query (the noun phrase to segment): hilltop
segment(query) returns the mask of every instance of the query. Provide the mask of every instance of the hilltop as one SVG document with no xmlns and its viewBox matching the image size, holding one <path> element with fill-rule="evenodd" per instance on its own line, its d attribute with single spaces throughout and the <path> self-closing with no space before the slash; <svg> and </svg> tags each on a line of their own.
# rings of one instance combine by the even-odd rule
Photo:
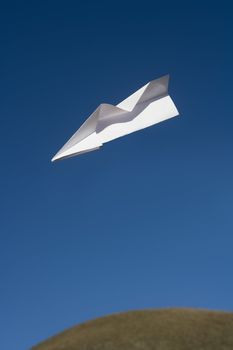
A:
<svg viewBox="0 0 233 350">
<path fill-rule="evenodd" d="M 134 311 L 123 313 L 115 314 L 96 319 L 71 328 L 55 336 L 32 348 L 32 350 L 233 350 L 233 313 L 212 311 L 193 309 L 156 309 L 154 310 Z"/>
</svg>

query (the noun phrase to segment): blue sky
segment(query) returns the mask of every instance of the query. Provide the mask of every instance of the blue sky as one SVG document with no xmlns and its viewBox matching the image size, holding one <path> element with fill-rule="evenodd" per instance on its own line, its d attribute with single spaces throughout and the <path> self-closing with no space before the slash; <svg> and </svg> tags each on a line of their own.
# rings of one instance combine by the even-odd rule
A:
<svg viewBox="0 0 233 350">
<path fill-rule="evenodd" d="M 1 346 L 4 350 L 26 349 L 51 335 L 80 322 L 114 312 L 152 307 L 185 306 L 229 310 L 233 310 L 233 194 L 232 79 L 232 25 L 229 8 L 223 0 L 220 4 L 194 2 L 185 4 L 181 2 L 86 2 L 81 5 L 75 1 L 20 1 L 0 5 L 1 52 L 0 59 L 1 80 L 0 129 L 1 155 L 0 210 L 0 310 Z M 53 164 L 49 160 L 97 106 L 103 102 L 115 104 L 149 81 L 168 73 L 171 77 L 170 93 L 180 112 L 180 118 L 176 118 L 107 144 L 99 151 Z"/>
</svg>

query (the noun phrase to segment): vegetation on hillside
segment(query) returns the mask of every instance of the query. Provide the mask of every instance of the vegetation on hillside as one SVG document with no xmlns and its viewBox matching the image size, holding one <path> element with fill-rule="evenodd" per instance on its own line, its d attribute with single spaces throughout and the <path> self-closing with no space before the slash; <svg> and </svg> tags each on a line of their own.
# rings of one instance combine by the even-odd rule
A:
<svg viewBox="0 0 233 350">
<path fill-rule="evenodd" d="M 160 310 L 155 310 L 135 311 L 111 315 L 81 324 L 63 332 L 32 348 L 34 350 L 233 350 L 233 313 L 208 311 L 206 310 L 184 309 L 162 309 Z"/>
</svg>

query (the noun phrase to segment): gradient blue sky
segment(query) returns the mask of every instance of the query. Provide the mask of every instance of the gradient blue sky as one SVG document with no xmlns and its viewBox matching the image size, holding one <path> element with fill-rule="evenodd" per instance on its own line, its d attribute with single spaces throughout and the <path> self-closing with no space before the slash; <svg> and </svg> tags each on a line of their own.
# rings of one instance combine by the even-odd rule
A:
<svg viewBox="0 0 233 350">
<path fill-rule="evenodd" d="M 233 26 L 227 2 L 221 1 L 218 6 L 211 2 L 111 2 L 90 2 L 80 5 L 78 1 L 9 1 L 0 5 L 1 54 L 0 59 L 1 80 L 0 127 L 1 156 L 0 285 L 0 314 L 1 348 L 5 350 L 23 350 L 65 328 L 92 318 L 114 312 L 153 307 L 186 306 L 229 310 L 233 309 L 233 196 L 232 37 Z M 107 144 L 99 151 L 53 164 L 49 160 L 95 108 L 102 102 L 116 104 L 147 82 L 169 72 L 171 76 L 170 92 L 182 116 Z"/>
</svg>

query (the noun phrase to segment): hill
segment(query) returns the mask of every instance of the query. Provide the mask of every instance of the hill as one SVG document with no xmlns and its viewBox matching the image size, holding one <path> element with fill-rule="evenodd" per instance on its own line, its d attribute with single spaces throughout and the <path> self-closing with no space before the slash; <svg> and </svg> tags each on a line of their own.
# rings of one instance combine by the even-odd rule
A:
<svg viewBox="0 0 233 350">
<path fill-rule="evenodd" d="M 134 311 L 112 315 L 104 317 L 78 325 L 59 334 L 32 348 L 34 350 L 233 350 L 233 313 L 191 309 L 160 309 L 156 310 Z"/>
</svg>

